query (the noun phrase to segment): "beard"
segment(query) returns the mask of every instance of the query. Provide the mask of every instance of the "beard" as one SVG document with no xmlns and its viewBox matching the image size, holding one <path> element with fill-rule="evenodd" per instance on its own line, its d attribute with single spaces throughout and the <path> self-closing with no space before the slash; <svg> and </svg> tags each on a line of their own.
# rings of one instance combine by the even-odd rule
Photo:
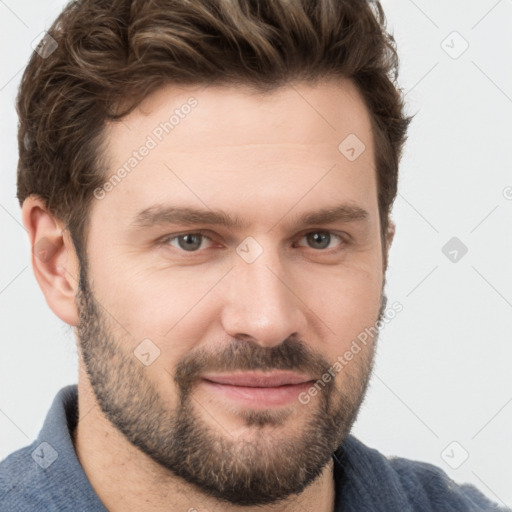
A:
<svg viewBox="0 0 512 512">
<path fill-rule="evenodd" d="M 245 434 L 234 436 L 224 428 L 211 427 L 201 416 L 203 408 L 192 393 L 204 373 L 241 370 L 287 370 L 303 372 L 320 379 L 332 365 L 298 338 L 290 337 L 277 346 L 265 347 L 240 339 L 234 340 L 223 349 L 208 351 L 202 347 L 192 350 L 178 362 L 173 374 L 168 370 L 169 388 L 159 389 L 147 374 L 148 369 L 130 352 L 134 340 L 127 334 L 115 335 L 109 315 L 96 300 L 89 286 L 83 264 L 76 303 L 79 311 L 78 337 L 79 351 L 97 402 L 104 415 L 127 440 L 166 470 L 197 488 L 200 492 L 231 504 L 241 506 L 273 504 L 300 493 L 320 475 L 337 449 L 349 433 L 363 401 L 373 368 L 375 343 L 369 343 L 341 372 L 343 389 L 336 388 L 335 379 L 330 379 L 307 405 L 298 401 L 294 408 L 305 421 L 286 427 L 286 420 L 293 413 L 289 408 L 259 410 L 247 408 L 229 409 L 243 421 Z M 172 410 L 164 396 L 174 386 L 177 391 L 177 406 Z M 387 298 L 382 295 L 380 320 Z"/>
</svg>

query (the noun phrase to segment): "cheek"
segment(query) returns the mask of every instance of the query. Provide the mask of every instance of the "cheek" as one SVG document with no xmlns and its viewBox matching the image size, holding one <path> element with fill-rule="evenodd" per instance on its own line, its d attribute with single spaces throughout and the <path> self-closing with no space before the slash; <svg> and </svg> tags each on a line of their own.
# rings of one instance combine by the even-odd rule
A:
<svg viewBox="0 0 512 512">
<path fill-rule="evenodd" d="M 350 268 L 352 269 L 342 269 L 336 273 L 331 273 L 328 279 L 315 279 L 316 284 L 307 295 L 308 299 L 307 304 L 323 322 L 324 328 L 324 343 L 325 349 L 333 359 L 345 350 L 357 336 L 367 328 L 374 325 L 377 320 L 381 302 L 382 277 L 380 273 L 371 272 L 367 270 Z M 323 282 L 323 286 L 318 285 Z"/>
<path fill-rule="evenodd" d="M 211 319 L 212 304 L 208 297 L 209 291 L 213 289 L 221 276 L 214 272 L 196 272 L 154 268 L 150 270 L 145 266 L 138 266 L 122 258 L 118 258 L 115 273 L 108 269 L 106 262 L 96 273 L 95 295 L 113 319 L 113 323 L 122 325 L 128 351 L 132 350 L 143 340 L 148 338 L 158 346 L 161 351 L 159 358 L 168 367 L 173 367 L 173 361 L 179 360 L 195 346 L 202 339 Z"/>
<path fill-rule="evenodd" d="M 381 281 L 377 275 L 366 272 L 344 272 L 335 279 L 331 279 L 323 294 L 317 294 L 316 299 L 312 304 L 312 310 L 321 312 L 322 321 L 330 327 L 328 329 L 322 325 L 322 334 L 316 337 L 318 345 L 314 348 L 325 357 L 330 369 L 330 375 L 324 373 L 324 377 L 334 381 L 334 385 L 338 392 L 347 394 L 355 399 L 363 390 L 373 358 L 375 339 L 373 335 L 380 308 L 381 296 Z"/>
</svg>

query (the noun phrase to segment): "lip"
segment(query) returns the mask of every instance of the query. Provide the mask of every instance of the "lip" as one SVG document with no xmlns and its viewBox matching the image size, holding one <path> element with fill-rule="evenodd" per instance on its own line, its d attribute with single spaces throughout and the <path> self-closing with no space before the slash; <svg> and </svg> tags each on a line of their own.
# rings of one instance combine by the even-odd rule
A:
<svg viewBox="0 0 512 512">
<path fill-rule="evenodd" d="M 267 374 L 252 372 L 224 375 L 205 375 L 202 380 L 203 389 L 220 397 L 237 403 L 242 406 L 257 409 L 265 409 L 284 406 L 298 400 L 298 395 L 308 389 L 312 381 L 311 377 L 289 372 L 274 372 Z"/>
<path fill-rule="evenodd" d="M 255 372 L 248 372 L 228 374 L 208 374 L 203 376 L 203 379 L 212 382 L 225 385 L 249 387 L 262 388 L 266 388 L 277 387 L 287 385 L 295 385 L 305 383 L 314 380 L 309 375 L 294 373 L 287 371 L 274 371 L 269 373 Z"/>
</svg>

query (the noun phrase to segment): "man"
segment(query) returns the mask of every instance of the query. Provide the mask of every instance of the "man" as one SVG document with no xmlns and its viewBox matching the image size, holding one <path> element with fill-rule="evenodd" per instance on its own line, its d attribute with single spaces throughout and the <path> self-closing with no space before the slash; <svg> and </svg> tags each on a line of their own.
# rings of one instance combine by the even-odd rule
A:
<svg viewBox="0 0 512 512">
<path fill-rule="evenodd" d="M 495 510 L 496 506 L 471 485 L 458 486 L 434 465 L 400 459 L 388 459 L 350 435 L 371 375 L 379 325 L 386 310 L 385 275 L 394 226 L 389 217 L 397 186 L 398 164 L 408 125 L 396 79 L 397 57 L 378 2 L 328 0 L 316 1 L 156 0 L 152 2 L 82 1 L 68 4 L 28 63 L 18 95 L 19 139 L 18 197 L 33 250 L 33 270 L 51 310 L 75 329 L 80 359 L 78 385 L 62 389 L 55 399 L 38 439 L 30 446 L 11 454 L 0 466 L 2 510 L 206 511 Z M 350 361 L 339 356 L 353 350 Z"/>
</svg>

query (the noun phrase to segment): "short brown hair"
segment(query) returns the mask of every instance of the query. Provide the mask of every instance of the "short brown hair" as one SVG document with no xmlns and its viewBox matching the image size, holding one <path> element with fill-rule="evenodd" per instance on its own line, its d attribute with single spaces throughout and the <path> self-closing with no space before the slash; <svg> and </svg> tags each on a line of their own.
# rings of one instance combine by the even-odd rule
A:
<svg viewBox="0 0 512 512">
<path fill-rule="evenodd" d="M 149 94 L 165 84 L 193 85 L 210 84 L 250 85 L 264 92 L 297 80 L 315 82 L 321 78 L 348 77 L 354 81 L 369 110 L 374 134 L 379 209 L 384 247 L 389 213 L 397 192 L 398 166 L 410 119 L 404 115 L 403 95 L 397 85 L 398 61 L 394 39 L 386 30 L 386 21 L 380 2 L 361 0 L 78 0 L 69 3 L 47 32 L 57 43 L 56 49 L 46 57 L 34 52 L 23 75 L 17 99 L 19 156 L 17 194 L 20 205 L 31 193 L 42 197 L 49 211 L 64 222 L 71 235 L 79 257 L 85 258 L 90 205 L 96 188 L 102 186 L 106 175 L 104 126 L 106 121 L 119 119 L 130 112 Z"/>
</svg>

